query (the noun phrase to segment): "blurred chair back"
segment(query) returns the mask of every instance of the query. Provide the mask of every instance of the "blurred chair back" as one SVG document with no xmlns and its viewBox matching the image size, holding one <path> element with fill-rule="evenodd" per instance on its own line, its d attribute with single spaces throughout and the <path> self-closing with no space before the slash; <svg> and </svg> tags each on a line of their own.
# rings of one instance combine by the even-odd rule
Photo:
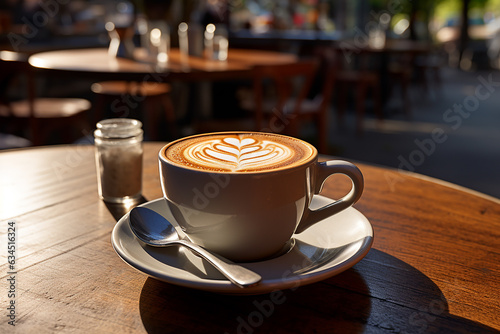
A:
<svg viewBox="0 0 500 334">
<path fill-rule="evenodd" d="M 29 97 L 33 98 L 34 92 L 33 87 L 34 89 L 33 77 L 29 70 L 28 56 L 20 53 L 9 51 L 0 51 L 0 103 L 7 105 L 9 101 L 7 95 L 9 87 L 15 79 L 21 75 L 26 75 L 26 84 L 28 89 L 27 94 Z"/>
<path fill-rule="evenodd" d="M 104 118 L 105 108 L 126 96 L 130 97 L 134 101 L 141 104 L 144 112 L 146 137 L 151 140 L 172 140 L 178 136 L 178 132 L 176 126 L 176 117 L 171 99 L 171 85 L 167 83 L 153 82 L 141 81 L 143 82 L 131 81 L 103 81 L 92 84 L 91 89 L 96 97 L 94 110 L 95 122 Z M 162 112 L 167 123 L 168 133 L 162 130 Z"/>
<path fill-rule="evenodd" d="M 304 60 L 296 63 L 277 65 L 259 65 L 254 67 L 254 75 L 253 92 L 255 124 L 256 130 L 287 134 L 296 137 L 300 137 L 299 130 L 303 120 L 312 119 L 316 124 L 318 131 L 318 149 L 323 153 L 326 149 L 326 104 L 317 99 L 313 101 L 309 100 L 312 85 L 316 77 L 319 64 L 317 60 Z M 268 120 L 267 125 L 263 123 L 264 119 Z"/>
<path fill-rule="evenodd" d="M 380 85 L 381 85 L 380 70 L 379 57 L 374 57 L 372 53 L 362 49 L 343 47 L 340 46 L 325 50 L 326 54 L 334 54 L 337 70 L 336 79 L 338 84 L 337 97 L 337 109 L 338 123 L 342 124 L 349 94 L 348 88 L 352 87 L 355 107 L 356 119 L 356 130 L 359 135 L 364 132 L 364 120 L 366 105 L 368 101 L 368 92 L 371 91 L 374 112 L 380 121 L 382 118 L 382 99 Z"/>
<path fill-rule="evenodd" d="M 34 145 L 40 145 L 47 144 L 51 131 L 58 131 L 65 136 L 62 143 L 66 143 L 70 142 L 70 132 L 74 127 L 81 131 L 85 126 L 87 122 L 86 113 L 91 107 L 90 102 L 84 99 L 78 98 L 36 98 L 34 72 L 28 61 L 28 56 L 24 54 L 10 51 L 0 51 L 0 117 L 8 120 L 9 123 L 14 123 L 21 126 L 21 130 L 28 130 L 28 135 Z M 21 100 L 11 101 L 8 92 L 10 86 L 16 78 L 24 76 L 26 80 L 25 84 L 26 92 Z"/>
</svg>

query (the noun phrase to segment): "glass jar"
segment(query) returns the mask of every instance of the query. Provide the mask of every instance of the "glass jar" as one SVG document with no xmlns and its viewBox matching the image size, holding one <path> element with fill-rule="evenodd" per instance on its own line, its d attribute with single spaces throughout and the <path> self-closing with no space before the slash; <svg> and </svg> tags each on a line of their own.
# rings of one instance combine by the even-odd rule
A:
<svg viewBox="0 0 500 334">
<path fill-rule="evenodd" d="M 123 203 L 136 200 L 141 197 L 142 189 L 142 170 L 143 150 L 142 146 L 143 136 L 142 124 L 139 120 L 120 118 L 103 120 L 97 123 L 97 128 L 94 132 L 96 152 L 96 160 L 99 196 L 105 201 L 115 203 Z"/>
</svg>

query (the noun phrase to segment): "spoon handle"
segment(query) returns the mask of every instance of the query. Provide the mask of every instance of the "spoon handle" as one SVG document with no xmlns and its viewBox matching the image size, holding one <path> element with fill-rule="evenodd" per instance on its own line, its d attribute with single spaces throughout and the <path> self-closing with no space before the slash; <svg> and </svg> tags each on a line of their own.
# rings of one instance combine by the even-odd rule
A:
<svg viewBox="0 0 500 334">
<path fill-rule="evenodd" d="M 242 288 L 252 286 L 256 284 L 261 280 L 261 276 L 239 265 L 232 263 L 228 260 L 223 258 L 208 251 L 200 246 L 185 240 L 179 240 L 178 243 L 190 249 L 195 252 L 210 263 L 222 273 L 227 278 L 236 285 Z"/>
</svg>

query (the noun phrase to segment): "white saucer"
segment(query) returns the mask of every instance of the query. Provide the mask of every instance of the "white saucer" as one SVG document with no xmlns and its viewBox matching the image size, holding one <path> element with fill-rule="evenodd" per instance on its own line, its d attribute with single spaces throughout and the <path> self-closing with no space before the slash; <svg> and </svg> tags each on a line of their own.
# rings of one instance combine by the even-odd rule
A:
<svg viewBox="0 0 500 334">
<path fill-rule="evenodd" d="M 258 285 L 247 288 L 239 288 L 230 282 L 209 264 L 189 251 L 179 247 L 156 248 L 144 245 L 133 234 L 129 226 L 129 213 L 122 217 L 114 228 L 111 239 L 112 245 L 119 256 L 127 263 L 136 269 L 152 277 L 172 284 L 224 294 L 261 294 L 283 289 L 294 288 L 320 281 L 344 271 L 358 262 L 368 253 L 373 241 L 373 229 L 366 217 L 354 208 L 350 208 L 320 222 L 298 235 L 294 235 L 295 245 L 289 252 L 278 257 L 260 262 L 244 263 L 242 265 L 262 275 L 262 280 Z M 160 213 L 175 226 L 177 225 L 163 198 L 161 198 L 141 205 Z M 311 208 L 319 208 L 333 200 L 322 196 L 315 196 Z"/>
</svg>

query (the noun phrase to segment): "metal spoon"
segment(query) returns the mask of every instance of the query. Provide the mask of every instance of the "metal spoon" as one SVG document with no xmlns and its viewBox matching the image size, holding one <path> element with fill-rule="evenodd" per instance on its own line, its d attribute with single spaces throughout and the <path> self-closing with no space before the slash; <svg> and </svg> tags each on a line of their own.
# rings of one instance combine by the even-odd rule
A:
<svg viewBox="0 0 500 334">
<path fill-rule="evenodd" d="M 156 247 L 164 247 L 176 244 L 181 245 L 190 249 L 209 262 L 234 284 L 240 287 L 247 287 L 255 285 L 261 280 L 261 276 L 218 255 L 213 254 L 201 247 L 187 240 L 180 239 L 178 233 L 168 220 L 156 212 L 144 207 L 135 207 L 130 213 L 130 227 L 137 238 L 148 245 Z"/>
</svg>

